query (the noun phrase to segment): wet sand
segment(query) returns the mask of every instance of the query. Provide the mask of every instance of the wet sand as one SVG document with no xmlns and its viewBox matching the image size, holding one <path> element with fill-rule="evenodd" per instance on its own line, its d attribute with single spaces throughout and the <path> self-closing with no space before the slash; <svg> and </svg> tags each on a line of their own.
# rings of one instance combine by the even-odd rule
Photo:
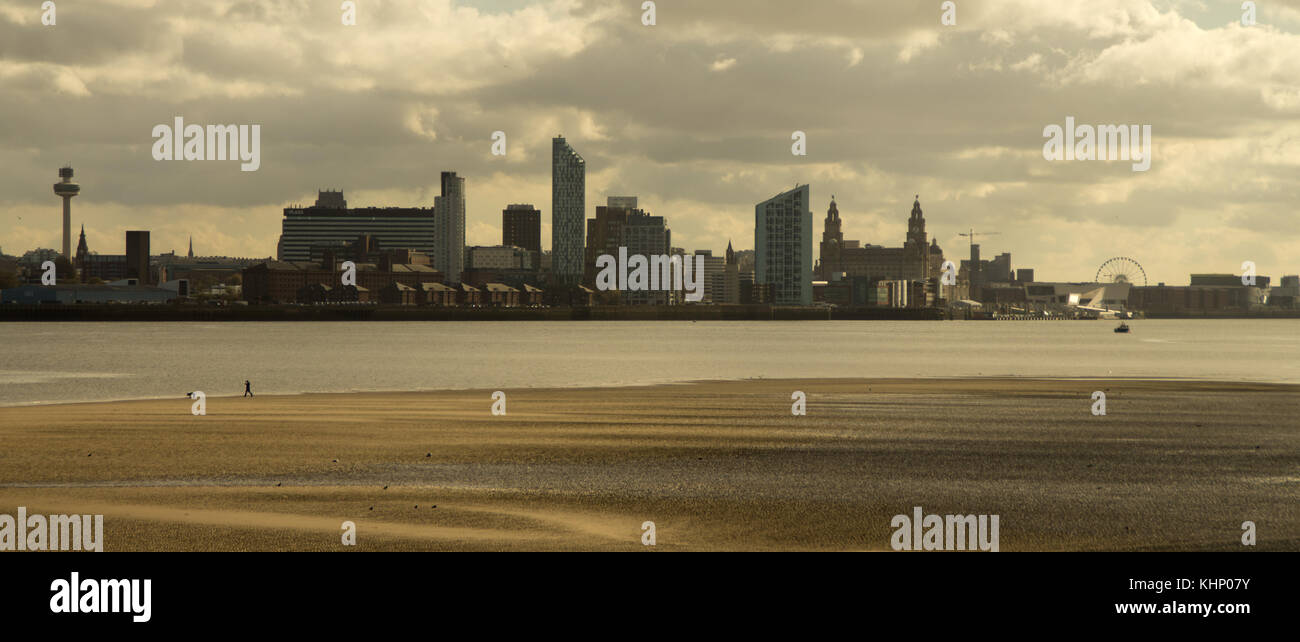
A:
<svg viewBox="0 0 1300 642">
<path fill-rule="evenodd" d="M 104 513 L 106 550 L 643 550 L 641 524 L 654 521 L 658 550 L 889 550 L 892 517 L 922 506 L 925 513 L 1000 515 L 1000 550 L 1241 550 L 1241 522 L 1256 522 L 1259 549 L 1300 551 L 1300 386 L 1166 381 L 969 379 L 961 380 L 765 380 L 601 389 L 507 390 L 507 416 L 492 416 L 491 390 L 207 398 L 207 417 L 192 416 L 189 398 L 0 409 L 0 513 Z M 807 416 L 791 416 L 791 392 L 807 394 Z M 340 545 L 340 524 L 357 524 L 357 546 Z M 1094 390 L 1107 393 L 1107 415 L 1091 415 Z"/>
</svg>

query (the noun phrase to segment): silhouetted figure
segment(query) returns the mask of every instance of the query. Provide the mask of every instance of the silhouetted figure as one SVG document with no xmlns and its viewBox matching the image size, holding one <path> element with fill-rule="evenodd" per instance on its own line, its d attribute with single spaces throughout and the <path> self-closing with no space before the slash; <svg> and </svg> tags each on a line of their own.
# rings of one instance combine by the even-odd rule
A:
<svg viewBox="0 0 1300 642">
<path fill-rule="evenodd" d="M 247 379 L 245 382 L 245 390 L 244 397 L 250 397 L 254 396 L 251 390 L 251 384 Z"/>
</svg>

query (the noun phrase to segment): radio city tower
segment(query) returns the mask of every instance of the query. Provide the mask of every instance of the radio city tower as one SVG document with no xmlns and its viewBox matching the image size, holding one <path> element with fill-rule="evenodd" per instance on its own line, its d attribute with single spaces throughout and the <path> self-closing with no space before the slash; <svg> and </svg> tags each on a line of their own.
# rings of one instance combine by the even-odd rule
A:
<svg viewBox="0 0 1300 642">
<path fill-rule="evenodd" d="M 60 182 L 53 185 L 54 192 L 63 199 L 63 234 L 62 253 L 65 258 L 72 261 L 70 201 L 74 197 L 79 194 L 80 186 L 71 180 L 74 173 L 71 165 L 59 169 Z"/>
</svg>

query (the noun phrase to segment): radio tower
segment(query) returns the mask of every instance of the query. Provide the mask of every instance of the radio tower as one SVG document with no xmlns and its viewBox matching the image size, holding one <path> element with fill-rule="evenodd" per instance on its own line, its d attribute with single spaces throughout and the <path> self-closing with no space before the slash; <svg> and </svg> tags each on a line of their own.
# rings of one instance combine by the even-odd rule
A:
<svg viewBox="0 0 1300 642">
<path fill-rule="evenodd" d="M 53 185 L 54 193 L 63 199 L 63 233 L 62 254 L 69 261 L 73 260 L 71 244 L 71 226 L 70 203 L 71 198 L 79 194 L 80 186 L 71 180 L 74 174 L 73 169 L 70 165 L 59 169 L 60 182 Z"/>
</svg>

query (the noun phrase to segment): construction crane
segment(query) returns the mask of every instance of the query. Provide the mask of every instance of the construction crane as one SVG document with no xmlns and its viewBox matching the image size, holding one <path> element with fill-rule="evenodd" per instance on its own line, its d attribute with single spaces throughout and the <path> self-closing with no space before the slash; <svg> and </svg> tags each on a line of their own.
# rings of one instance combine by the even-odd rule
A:
<svg viewBox="0 0 1300 642">
<path fill-rule="evenodd" d="M 974 241 L 976 234 L 972 227 L 968 233 L 959 233 L 959 236 L 968 237 L 972 246 L 974 245 Z M 979 234 L 986 236 L 991 235 L 999 235 L 999 232 L 984 232 Z"/>
</svg>

